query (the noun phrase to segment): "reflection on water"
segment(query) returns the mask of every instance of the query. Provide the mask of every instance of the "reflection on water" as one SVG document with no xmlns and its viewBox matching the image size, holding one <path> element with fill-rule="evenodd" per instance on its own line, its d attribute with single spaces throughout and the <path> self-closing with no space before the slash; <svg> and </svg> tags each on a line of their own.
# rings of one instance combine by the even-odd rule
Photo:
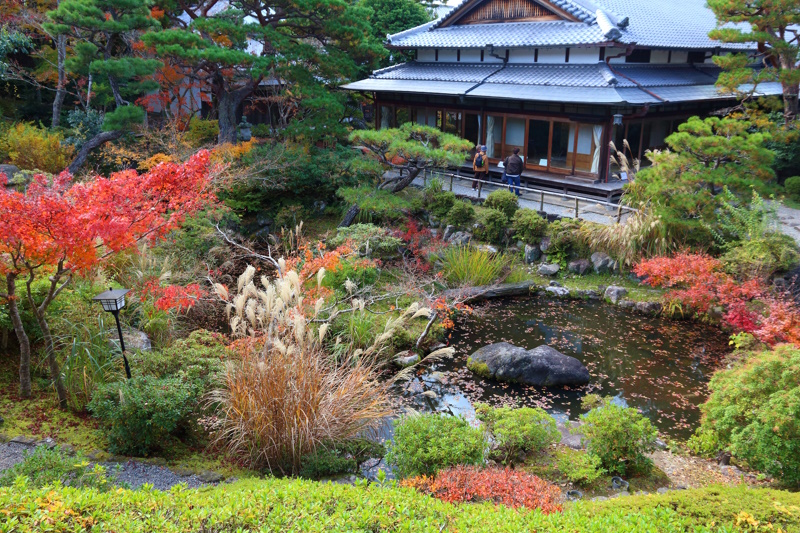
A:
<svg viewBox="0 0 800 533">
<path fill-rule="evenodd" d="M 494 301 L 477 309 L 473 315 L 460 316 L 452 333 L 451 344 L 457 349 L 454 359 L 438 363 L 404 386 L 404 395 L 416 409 L 441 411 L 473 417 L 472 401 L 481 401 L 496 404 L 541 406 L 559 418 L 577 419 L 581 413 L 580 399 L 589 392 L 613 397 L 622 404 L 638 408 L 663 432 L 674 437 L 687 438 L 700 419 L 698 406 L 706 399 L 708 378 L 727 350 L 727 337 L 720 330 L 692 323 L 636 315 L 598 302 L 533 298 Z M 571 388 L 540 388 L 495 382 L 476 377 L 466 369 L 466 357 L 481 347 L 501 340 L 529 349 L 546 344 L 578 359 L 589 369 L 592 379 L 588 386 Z"/>
</svg>

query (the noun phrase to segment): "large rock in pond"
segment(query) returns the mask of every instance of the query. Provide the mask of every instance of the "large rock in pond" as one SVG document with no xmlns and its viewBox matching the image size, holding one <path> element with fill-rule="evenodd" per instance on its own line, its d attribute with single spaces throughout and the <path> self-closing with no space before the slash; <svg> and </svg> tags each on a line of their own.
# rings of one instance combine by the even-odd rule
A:
<svg viewBox="0 0 800 533">
<path fill-rule="evenodd" d="M 553 386 L 582 385 L 589 382 L 590 376 L 585 366 L 575 358 L 562 354 L 553 348 L 545 345 L 529 350 L 504 342 L 484 346 L 472 354 L 468 359 L 467 365 L 469 369 L 481 376 L 498 380 L 538 386 Z"/>
</svg>

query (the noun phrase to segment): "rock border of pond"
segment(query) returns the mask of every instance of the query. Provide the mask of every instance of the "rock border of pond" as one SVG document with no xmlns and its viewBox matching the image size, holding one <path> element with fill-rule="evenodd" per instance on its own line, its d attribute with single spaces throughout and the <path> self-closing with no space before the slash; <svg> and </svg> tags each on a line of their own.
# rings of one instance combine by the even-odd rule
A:
<svg viewBox="0 0 800 533">
<path fill-rule="evenodd" d="M 465 303 L 471 303 L 500 298 L 535 295 L 542 295 L 562 299 L 585 300 L 596 300 L 638 313 L 650 316 L 658 316 L 664 311 L 661 302 L 649 301 L 636 301 L 625 298 L 628 292 L 626 288 L 614 285 L 605 286 L 600 284 L 596 289 L 570 289 L 562 286 L 557 282 L 550 282 L 549 286 L 544 286 L 534 281 L 524 281 L 516 283 L 507 283 L 479 286 L 460 289 L 451 289 L 444 292 L 445 298 L 457 299 Z"/>
</svg>

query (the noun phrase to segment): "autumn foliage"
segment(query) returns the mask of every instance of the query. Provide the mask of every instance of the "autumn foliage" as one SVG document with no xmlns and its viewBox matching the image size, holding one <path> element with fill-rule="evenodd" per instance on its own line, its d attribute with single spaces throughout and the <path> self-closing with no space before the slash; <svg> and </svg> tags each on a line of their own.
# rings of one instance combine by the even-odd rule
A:
<svg viewBox="0 0 800 533">
<path fill-rule="evenodd" d="M 430 494 L 446 502 L 492 502 L 513 507 L 525 507 L 529 509 L 539 509 L 544 513 L 560 512 L 562 508 L 559 502 L 561 494 L 557 487 L 531 474 L 518 470 L 497 467 L 483 468 L 476 466 L 465 466 L 461 465 L 441 471 L 434 477 L 419 476 L 403 480 L 400 485 L 410 487 Z"/>
<path fill-rule="evenodd" d="M 800 312 L 794 302 L 773 290 L 757 278 L 740 282 L 724 271 L 721 262 L 707 255 L 684 252 L 671 257 L 657 257 L 643 261 L 633 268 L 636 275 L 646 277 L 645 282 L 653 286 L 670 289 L 665 297 L 671 309 L 684 311 L 690 310 L 701 316 L 707 316 L 717 308 L 722 310 L 721 323 L 738 332 L 750 333 L 759 340 L 771 345 L 782 342 L 789 342 L 800 346 Z"/>
</svg>

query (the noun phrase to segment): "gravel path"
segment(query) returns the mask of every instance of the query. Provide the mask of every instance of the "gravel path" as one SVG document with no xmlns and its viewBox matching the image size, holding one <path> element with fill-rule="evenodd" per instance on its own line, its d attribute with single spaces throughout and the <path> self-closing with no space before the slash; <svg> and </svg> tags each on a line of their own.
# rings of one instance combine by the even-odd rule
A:
<svg viewBox="0 0 800 533">
<path fill-rule="evenodd" d="M 779 203 L 778 206 L 778 216 L 780 223 L 782 232 L 790 236 L 800 243 L 800 209 L 791 208 Z"/>
<path fill-rule="evenodd" d="M 111 477 L 119 484 L 126 484 L 132 489 L 136 489 L 145 484 L 151 484 L 155 489 L 165 491 L 176 485 L 183 483 L 190 488 L 198 488 L 210 484 L 201 480 L 197 474 L 181 475 L 166 467 L 133 461 L 129 461 L 125 463 L 103 463 Z"/>
<path fill-rule="evenodd" d="M 32 448 L 28 445 L 12 442 L 0 444 L 0 473 L 23 461 L 26 452 L 32 451 Z"/>
<path fill-rule="evenodd" d="M 590 204 L 591 200 L 580 201 L 579 211 L 580 219 L 608 225 L 616 221 L 616 209 L 605 207 L 599 204 Z M 575 213 L 574 200 L 561 199 L 545 194 L 545 201 L 543 209 L 546 213 L 564 217 L 573 218 Z M 471 190 L 471 177 L 460 180 L 454 180 L 452 192 L 460 196 L 468 196 L 477 198 L 477 191 Z M 540 193 L 522 191 L 519 203 L 520 207 L 539 210 L 540 204 Z M 481 191 L 481 198 L 485 198 L 489 193 L 502 188 L 507 188 L 499 184 L 484 184 Z M 414 180 L 413 185 L 421 188 L 425 186 L 422 176 Z M 449 180 L 444 186 L 449 190 Z"/>
</svg>

